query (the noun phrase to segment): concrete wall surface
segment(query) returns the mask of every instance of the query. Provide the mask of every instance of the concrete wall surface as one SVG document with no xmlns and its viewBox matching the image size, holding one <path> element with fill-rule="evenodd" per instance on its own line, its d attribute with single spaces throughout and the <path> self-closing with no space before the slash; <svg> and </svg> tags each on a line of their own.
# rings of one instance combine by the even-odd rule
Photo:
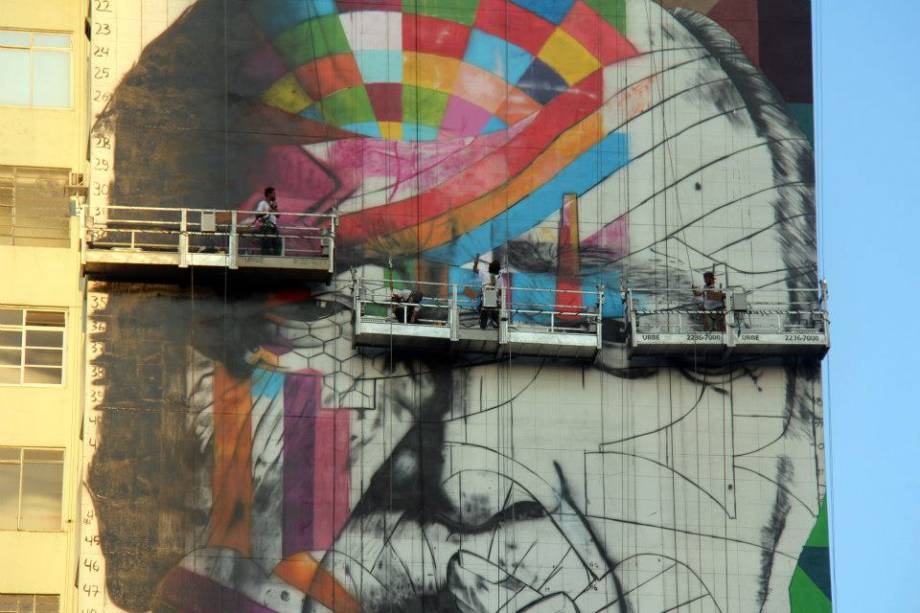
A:
<svg viewBox="0 0 920 613">
<path fill-rule="evenodd" d="M 267 184 L 275 187 L 282 212 L 338 212 L 336 271 L 329 283 L 250 286 L 222 276 L 216 283 L 189 272 L 180 283 L 89 281 L 80 608 L 98 611 L 592 611 L 830 611 L 820 366 L 813 358 L 729 358 L 713 363 L 680 354 L 649 362 L 627 358 L 619 287 L 674 289 L 693 301 L 690 287 L 711 269 L 723 285 L 775 290 L 784 309 L 797 290 L 817 287 L 809 3 L 797 0 L 563 0 L 200 0 L 196 2 L 110 0 L 94 7 L 93 108 L 91 205 L 139 203 L 252 211 Z M 354 348 L 351 275 L 476 288 L 475 255 L 504 265 L 517 305 L 544 289 L 572 308 L 592 308 L 591 299 L 565 291 L 605 288 L 603 349 L 593 363 L 544 358 Z"/>
</svg>

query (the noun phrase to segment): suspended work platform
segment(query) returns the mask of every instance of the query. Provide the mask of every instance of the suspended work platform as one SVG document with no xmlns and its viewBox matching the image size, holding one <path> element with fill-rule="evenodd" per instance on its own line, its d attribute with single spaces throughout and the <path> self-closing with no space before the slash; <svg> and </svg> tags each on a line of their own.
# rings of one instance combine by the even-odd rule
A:
<svg viewBox="0 0 920 613">
<path fill-rule="evenodd" d="M 674 355 L 716 359 L 730 356 L 797 356 L 822 358 L 829 350 L 829 333 L 825 289 L 768 289 L 746 290 L 742 288 L 720 289 L 705 304 L 703 292 L 689 289 L 626 289 L 624 295 L 627 341 L 630 356 L 655 356 Z"/>
<path fill-rule="evenodd" d="M 249 272 L 263 278 L 327 279 L 333 272 L 334 260 L 336 215 L 277 212 L 277 234 L 267 232 L 260 228 L 254 213 L 222 210 L 158 207 L 114 206 L 88 206 L 81 209 L 81 260 L 86 274 L 137 279 L 152 276 L 161 276 L 191 268 Z"/>
<path fill-rule="evenodd" d="M 389 282 L 358 279 L 354 285 L 354 341 L 356 345 L 400 350 L 511 355 L 593 360 L 602 347 L 602 319 L 603 291 L 592 292 L 507 286 L 501 289 L 495 310 L 481 311 L 478 290 L 453 284 L 393 281 L 395 286 L 412 289 L 394 290 Z"/>
</svg>

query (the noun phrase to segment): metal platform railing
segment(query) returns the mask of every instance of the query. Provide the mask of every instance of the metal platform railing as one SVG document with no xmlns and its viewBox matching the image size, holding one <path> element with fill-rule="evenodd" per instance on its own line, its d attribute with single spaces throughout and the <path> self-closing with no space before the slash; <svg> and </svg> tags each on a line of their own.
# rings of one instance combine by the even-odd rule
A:
<svg viewBox="0 0 920 613">
<path fill-rule="evenodd" d="M 826 289 L 762 289 L 748 290 L 736 287 L 712 290 L 708 297 L 702 289 L 664 289 L 632 288 L 624 290 L 627 341 L 631 354 L 646 355 L 675 354 L 737 354 L 808 355 L 823 356 L 829 348 L 829 325 L 826 308 Z"/>
<path fill-rule="evenodd" d="M 503 286 L 495 318 L 482 314 L 478 289 L 454 284 L 408 281 L 376 281 L 357 279 L 354 285 L 355 340 L 358 345 L 412 349 L 447 349 L 464 352 L 501 353 L 541 356 L 593 358 L 601 348 L 603 289 L 591 292 L 545 288 Z M 401 288 L 406 295 L 404 300 L 396 296 Z"/>
<path fill-rule="evenodd" d="M 331 214 L 277 212 L 276 231 L 269 232 L 259 224 L 255 212 L 143 206 L 88 206 L 81 209 L 81 253 L 84 266 L 91 272 L 106 272 L 124 266 L 222 267 L 233 270 L 247 268 L 332 273 L 334 262 L 336 216 Z"/>
</svg>

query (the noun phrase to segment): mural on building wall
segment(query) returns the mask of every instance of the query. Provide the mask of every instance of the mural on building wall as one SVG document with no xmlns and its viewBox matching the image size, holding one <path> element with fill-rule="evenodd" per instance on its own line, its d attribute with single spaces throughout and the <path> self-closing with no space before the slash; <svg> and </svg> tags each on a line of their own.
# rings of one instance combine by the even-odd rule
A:
<svg viewBox="0 0 920 613">
<path fill-rule="evenodd" d="M 490 0 L 198 0 L 141 50 L 97 121 L 96 132 L 114 142 L 111 202 L 251 210 L 267 184 L 275 186 L 282 211 L 340 214 L 335 281 L 275 292 L 228 285 L 93 283 L 92 340 L 105 348 L 92 358 L 91 377 L 101 390 L 95 446 L 87 458 L 85 487 L 93 502 L 104 561 L 106 610 L 257 611 L 800 611 L 820 592 L 829 604 L 826 546 L 820 371 L 815 362 L 729 362 L 716 368 L 681 359 L 638 367 L 624 359 L 619 286 L 688 287 L 713 266 L 728 284 L 789 290 L 817 286 L 810 114 L 810 17 L 806 1 Z M 475 254 L 505 262 L 516 288 L 607 289 L 604 351 L 590 367 L 563 361 L 354 351 L 351 336 L 351 274 L 473 285 Z"/>
</svg>

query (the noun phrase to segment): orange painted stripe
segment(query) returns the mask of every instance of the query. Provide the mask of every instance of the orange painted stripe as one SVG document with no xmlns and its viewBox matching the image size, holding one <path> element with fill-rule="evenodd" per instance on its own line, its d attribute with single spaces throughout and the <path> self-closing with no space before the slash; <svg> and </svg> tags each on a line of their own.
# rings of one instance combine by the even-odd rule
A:
<svg viewBox="0 0 920 613">
<path fill-rule="evenodd" d="M 319 566 L 319 562 L 306 552 L 301 552 L 288 557 L 275 567 L 274 573 L 289 584 L 305 593 L 310 597 L 336 613 L 359 613 L 360 607 L 354 597 L 345 590 L 332 575 Z"/>
<path fill-rule="evenodd" d="M 359 86 L 362 84 L 361 73 L 352 53 L 342 53 L 324 57 L 303 65 L 295 70 L 295 74 L 299 82 L 307 94 L 314 100 L 319 100 L 341 90 Z"/>
<path fill-rule="evenodd" d="M 534 159 L 533 163 L 506 185 L 492 192 L 413 227 L 401 230 L 389 235 L 387 243 L 391 246 L 414 246 L 418 238 L 418 249 L 425 250 L 440 246 L 469 231 L 508 209 L 559 172 L 600 140 L 602 132 L 602 118 L 600 112 L 596 112 L 561 134 L 549 147 Z"/>
<path fill-rule="evenodd" d="M 231 548 L 246 556 L 251 554 L 252 475 L 251 470 L 251 395 L 249 380 L 239 381 L 232 377 L 221 364 L 215 365 L 213 414 L 214 422 L 214 467 L 212 475 L 212 492 L 213 500 L 211 509 L 209 546 Z"/>
</svg>

